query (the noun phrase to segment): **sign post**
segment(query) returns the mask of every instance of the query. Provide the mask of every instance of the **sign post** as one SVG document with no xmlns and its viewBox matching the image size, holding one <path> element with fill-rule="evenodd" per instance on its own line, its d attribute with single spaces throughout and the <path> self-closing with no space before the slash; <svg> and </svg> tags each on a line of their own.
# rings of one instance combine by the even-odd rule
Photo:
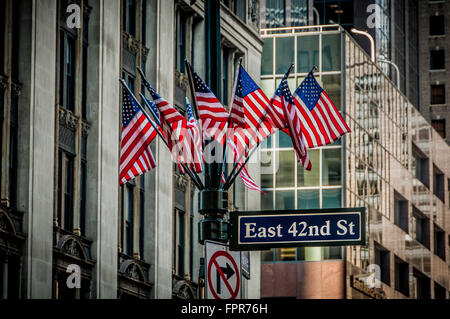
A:
<svg viewBox="0 0 450 319">
<path fill-rule="evenodd" d="M 275 211 L 245 212 L 233 212 L 231 219 L 232 228 L 230 247 L 231 251 L 256 250 L 267 250 L 273 248 L 311 246 L 333 246 L 356 245 L 365 245 L 365 207 L 358 208 L 321 209 L 309 210 Z"/>
</svg>

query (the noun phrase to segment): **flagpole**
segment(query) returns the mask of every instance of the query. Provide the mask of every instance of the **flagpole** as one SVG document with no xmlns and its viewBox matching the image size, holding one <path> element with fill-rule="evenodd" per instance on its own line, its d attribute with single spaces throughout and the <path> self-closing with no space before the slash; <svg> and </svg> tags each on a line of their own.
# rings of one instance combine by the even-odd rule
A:
<svg viewBox="0 0 450 319">
<path fill-rule="evenodd" d="M 157 128 L 154 122 L 147 113 L 142 106 L 137 100 L 133 93 L 128 87 L 123 79 L 118 79 L 121 83 L 127 90 L 143 113 L 149 121 L 152 126 L 156 131 L 158 135 L 159 135 L 166 145 L 167 146 L 169 145 L 168 144 L 164 137 L 163 137 L 161 133 Z M 200 189 L 204 189 L 204 187 L 202 183 L 196 179 L 188 167 L 182 163 L 180 163 L 183 168 L 185 169 L 188 174 L 193 180 L 194 184 Z"/>
<path fill-rule="evenodd" d="M 237 168 L 238 164 L 244 155 L 247 150 L 246 148 L 241 154 L 239 157 L 238 161 L 235 164 L 230 174 L 227 179 L 223 189 L 227 189 L 225 187 L 225 185 L 228 185 L 228 188 L 234 180 L 234 178 L 231 178 L 231 176 Z M 293 62 L 284 76 L 285 77 L 287 78 L 291 72 L 294 66 Z M 264 115 L 259 122 L 257 128 L 259 128 L 262 123 L 267 115 L 267 110 Z M 255 149 L 260 145 L 260 141 L 255 148 Z M 250 155 L 250 153 L 248 157 L 249 159 Z"/>
<path fill-rule="evenodd" d="M 227 180 L 223 188 L 224 190 L 228 190 L 228 188 L 232 185 L 234 181 L 241 171 L 245 166 L 251 157 L 258 147 L 259 147 L 260 143 L 258 143 L 250 152 L 243 164 L 231 178 L 231 173 L 230 175 L 231 179 L 229 181 Z M 238 163 L 234 166 L 233 171 L 237 168 L 238 164 Z"/>
<path fill-rule="evenodd" d="M 199 185 L 203 185 L 200 178 L 196 172 L 195 171 L 191 171 L 188 167 L 180 162 L 180 164 L 186 171 L 191 178 L 193 174 Z M 154 117 L 156 122 L 160 122 L 160 120 L 156 118 L 156 113 L 155 115 L 152 109 L 148 104 L 146 99 L 144 98 L 143 97 L 144 103 L 151 112 Z M 137 67 L 137 69 L 141 76 L 144 81 L 150 86 L 150 85 L 144 73 L 140 67 Z M 164 140 L 168 147 L 168 145 L 166 141 L 164 138 Z M 142 98 L 142 93 L 140 93 L 141 95 Z M 203 186 L 202 190 L 204 188 Z M 161 127 L 161 122 L 160 125 Z"/>
</svg>

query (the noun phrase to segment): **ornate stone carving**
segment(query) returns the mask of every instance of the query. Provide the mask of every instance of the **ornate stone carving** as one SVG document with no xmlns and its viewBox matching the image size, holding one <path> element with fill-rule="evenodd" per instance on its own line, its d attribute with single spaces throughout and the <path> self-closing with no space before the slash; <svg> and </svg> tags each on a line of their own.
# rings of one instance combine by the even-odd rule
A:
<svg viewBox="0 0 450 319">
<path fill-rule="evenodd" d="M 186 191 L 186 188 L 188 181 L 186 177 L 181 175 L 175 174 L 175 184 L 177 188 L 183 191 Z"/>
<path fill-rule="evenodd" d="M 12 82 L 11 87 L 11 92 L 13 95 L 17 97 L 20 96 L 22 88 L 22 85 L 21 84 Z"/>
<path fill-rule="evenodd" d="M 250 21 L 255 27 L 259 28 L 259 14 L 260 10 L 259 1 L 257 0 L 250 0 L 252 1 L 248 1 L 249 8 L 248 9 Z"/>
<path fill-rule="evenodd" d="M 191 286 L 188 281 L 180 280 L 182 281 L 177 281 L 174 286 L 172 291 L 178 298 L 185 299 L 195 299 L 195 295 L 194 290 Z"/>
<path fill-rule="evenodd" d="M 119 272 L 128 277 L 136 281 L 145 282 L 143 283 L 147 282 L 147 277 L 143 269 L 137 262 L 132 259 L 128 259 L 123 262 L 120 267 Z"/>
<path fill-rule="evenodd" d="M 147 60 L 148 54 L 150 50 L 147 47 L 143 46 L 142 47 L 141 52 L 142 56 L 142 60 L 144 64 Z"/>
<path fill-rule="evenodd" d="M 82 257 L 82 253 L 80 250 L 80 246 L 74 239 L 70 240 L 63 246 L 62 251 L 65 253 L 75 257 L 80 258 Z"/>
<path fill-rule="evenodd" d="M 177 86 L 183 90 L 186 90 L 188 86 L 188 80 L 186 76 L 182 73 L 177 70 L 175 70 L 175 82 L 176 86 Z"/>
<path fill-rule="evenodd" d="M 9 217 L 5 211 L 0 211 L 0 230 L 5 231 L 3 232 L 15 233 L 15 229 L 14 224 L 10 217 Z"/>
<path fill-rule="evenodd" d="M 59 123 L 65 127 L 73 131 L 76 131 L 78 124 L 79 120 L 78 117 L 68 110 L 65 109 L 60 107 L 59 110 Z"/>
<path fill-rule="evenodd" d="M 88 122 L 82 121 L 81 124 L 82 135 L 86 137 L 87 136 L 88 136 L 90 128 L 90 124 L 86 123 Z"/>
</svg>

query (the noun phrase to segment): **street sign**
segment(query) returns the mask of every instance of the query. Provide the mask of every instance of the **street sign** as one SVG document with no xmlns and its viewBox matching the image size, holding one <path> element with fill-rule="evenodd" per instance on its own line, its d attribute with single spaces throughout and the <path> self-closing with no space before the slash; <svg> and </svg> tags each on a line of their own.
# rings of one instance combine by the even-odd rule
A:
<svg viewBox="0 0 450 319">
<path fill-rule="evenodd" d="M 358 208 L 319 209 L 309 210 L 275 211 L 243 212 L 232 212 L 231 217 L 232 231 L 230 245 L 231 251 L 256 250 L 265 250 L 280 247 L 325 246 L 365 245 L 365 207 Z"/>
<path fill-rule="evenodd" d="M 250 280 L 250 255 L 249 251 L 241 251 L 241 268 L 243 277 L 244 277 L 249 280 Z"/>
<path fill-rule="evenodd" d="M 235 252 L 229 251 L 228 246 L 217 242 L 205 241 L 206 279 L 206 299 L 240 299 L 241 271 L 241 263 L 240 252 Z"/>
</svg>

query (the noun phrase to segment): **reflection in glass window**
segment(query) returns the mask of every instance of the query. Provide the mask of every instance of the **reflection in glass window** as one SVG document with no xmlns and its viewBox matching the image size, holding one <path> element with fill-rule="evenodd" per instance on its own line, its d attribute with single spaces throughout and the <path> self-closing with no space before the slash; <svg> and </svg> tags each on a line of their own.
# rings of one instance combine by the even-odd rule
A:
<svg viewBox="0 0 450 319">
<path fill-rule="evenodd" d="M 341 185 L 341 149 L 324 149 L 323 152 L 322 175 L 323 183 L 324 186 Z"/>
<path fill-rule="evenodd" d="M 295 261 L 296 259 L 296 249 L 295 247 L 291 247 L 289 248 L 285 248 L 275 249 L 275 260 L 278 261 Z"/>
<path fill-rule="evenodd" d="M 340 208 L 341 206 L 341 189 L 324 189 L 322 195 L 323 197 L 322 208 Z"/>
<path fill-rule="evenodd" d="M 274 209 L 273 200 L 273 192 L 271 191 L 266 191 L 265 189 L 264 193 L 265 194 L 261 193 L 261 209 L 264 210 L 272 210 Z"/>
<path fill-rule="evenodd" d="M 322 35 L 322 71 L 339 71 L 341 68 L 341 51 L 340 34 L 333 34 L 329 35 Z"/>
<path fill-rule="evenodd" d="M 307 25 L 308 23 L 308 9 L 307 0 L 291 0 L 291 26 L 300 26 Z"/>
<path fill-rule="evenodd" d="M 297 187 L 306 186 L 320 186 L 320 150 L 308 150 L 309 156 L 313 168 L 309 171 L 304 169 L 301 164 L 297 164 Z"/>
<path fill-rule="evenodd" d="M 269 152 L 261 152 L 261 158 L 263 159 L 261 162 L 261 187 L 264 188 L 272 188 L 274 187 L 273 182 L 273 159 L 272 152 L 268 151 Z"/>
<path fill-rule="evenodd" d="M 297 39 L 297 73 L 306 73 L 310 71 L 314 65 L 319 66 L 319 54 L 318 56 L 319 48 L 319 43 L 318 36 L 317 35 L 313 36 L 299 36 Z"/>
<path fill-rule="evenodd" d="M 276 38 L 276 74 L 283 74 L 287 72 L 290 66 L 294 61 L 294 40 L 293 36 L 288 38 Z"/>
<path fill-rule="evenodd" d="M 295 208 L 295 200 L 294 196 L 295 190 L 279 191 L 277 189 L 276 194 L 276 204 L 275 209 L 280 210 L 296 209 Z"/>
<path fill-rule="evenodd" d="M 283 0 L 267 0 L 266 3 L 266 28 L 274 28 L 281 27 L 285 26 L 285 1 Z"/>
<path fill-rule="evenodd" d="M 298 210 L 299 209 L 316 209 L 320 207 L 319 200 L 319 190 L 298 190 L 297 201 Z"/>
<path fill-rule="evenodd" d="M 278 139 L 278 147 L 281 148 L 289 148 L 293 147 L 291 138 L 290 137 L 290 136 L 283 132 L 279 132 L 277 135 Z"/>
<path fill-rule="evenodd" d="M 264 45 L 263 49 L 261 67 L 261 71 L 262 75 L 273 74 L 273 39 L 269 38 L 265 38 L 267 39 L 264 39 Z"/>
<path fill-rule="evenodd" d="M 265 96 L 271 97 L 275 90 L 275 83 L 274 79 L 265 79 L 261 80 L 261 87 L 262 91 L 267 95 Z"/>
<path fill-rule="evenodd" d="M 336 74 L 338 75 L 322 75 L 322 82 L 324 90 L 325 90 L 333 103 L 337 108 L 339 111 L 341 108 L 341 78 L 340 74 Z"/>
<path fill-rule="evenodd" d="M 295 176 L 294 172 L 295 166 L 294 168 L 295 162 L 295 155 L 293 151 L 279 151 L 279 164 L 278 169 L 276 173 L 276 187 L 294 187 L 294 178 Z"/>
</svg>

